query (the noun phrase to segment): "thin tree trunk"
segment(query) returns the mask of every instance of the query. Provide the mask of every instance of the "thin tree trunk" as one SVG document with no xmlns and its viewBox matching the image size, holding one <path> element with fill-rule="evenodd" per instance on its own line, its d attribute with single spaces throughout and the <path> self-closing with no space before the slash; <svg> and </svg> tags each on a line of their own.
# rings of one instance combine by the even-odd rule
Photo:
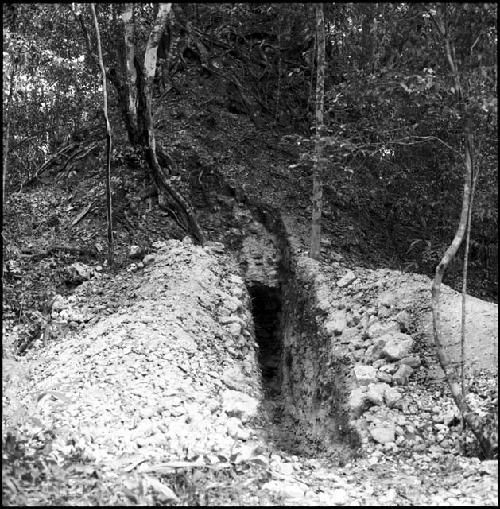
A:
<svg viewBox="0 0 500 509">
<path fill-rule="evenodd" d="M 309 82 L 308 97 L 308 111 L 311 106 L 314 102 L 314 98 L 313 100 L 314 94 L 313 95 L 314 86 L 313 88 L 314 82 L 314 75 L 315 65 L 317 66 L 316 58 L 318 41 L 317 40 L 317 35 L 316 33 L 315 38 L 313 56 L 311 60 L 311 77 Z"/>
<path fill-rule="evenodd" d="M 160 4 L 146 50 L 144 67 L 139 61 L 135 49 L 135 42 L 132 35 L 135 31 L 133 27 L 133 13 L 128 5 L 122 15 L 125 33 L 125 51 L 119 56 L 125 63 L 125 76 L 115 69 L 109 69 L 107 76 L 115 88 L 117 93 L 122 115 L 131 145 L 140 152 L 148 164 L 158 190 L 160 206 L 170 212 L 178 224 L 192 234 L 196 242 L 203 244 L 203 236 L 197 222 L 195 212 L 191 206 L 173 186 L 170 180 L 169 169 L 161 166 L 158 162 L 156 144 L 154 135 L 152 109 L 152 79 L 156 70 L 157 46 L 171 8 L 171 4 Z M 81 16 L 73 12 L 79 21 L 87 43 L 88 52 L 97 63 L 98 58 L 92 50 L 89 36 Z"/>
<path fill-rule="evenodd" d="M 147 158 L 153 172 L 153 176 L 161 196 L 167 194 L 174 203 L 176 209 L 181 212 L 184 217 L 184 226 L 194 237 L 197 242 L 203 243 L 203 236 L 195 218 L 194 211 L 182 196 L 173 189 L 168 180 L 168 172 L 162 168 L 158 162 L 156 151 L 156 142 L 154 134 L 154 123 L 152 109 L 152 97 L 153 83 L 156 70 L 157 56 L 157 50 L 161 35 L 165 27 L 172 6 L 171 2 L 166 4 L 160 4 L 156 20 L 149 36 L 145 52 L 144 71 L 144 94 L 146 106 L 144 111 L 145 119 L 145 126 L 147 134 L 147 148 L 146 152 Z"/>
<path fill-rule="evenodd" d="M 15 78 L 16 64 L 15 59 L 13 59 L 10 77 L 9 90 L 9 95 L 6 109 L 5 113 L 7 120 L 7 124 L 5 133 L 4 138 L 4 148 L 3 146 L 4 153 L 3 164 L 2 187 L 2 206 L 4 211 L 5 204 L 6 194 L 6 189 L 8 178 L 8 160 L 10 137 L 11 121 L 11 117 L 10 113 L 13 95 L 14 93 L 14 84 Z"/>
<path fill-rule="evenodd" d="M 460 77 L 453 56 L 453 52 L 446 24 L 446 7 L 444 4 L 444 20 L 433 18 L 444 40 L 447 59 L 454 78 L 455 89 L 459 107 L 464 118 L 465 153 L 464 176 L 464 187 L 460 220 L 454 239 L 444 254 L 439 264 L 436 268 L 436 274 L 432 286 L 432 318 L 434 339 L 440 364 L 445 374 L 451 394 L 465 421 L 476 437 L 484 455 L 488 457 L 497 454 L 498 442 L 495 438 L 496 430 L 490 431 L 483 423 L 481 418 L 472 412 L 462 391 L 460 376 L 456 369 L 452 366 L 441 337 L 440 308 L 440 287 L 444 273 L 462 243 L 469 221 L 472 190 L 473 160 L 473 137 L 470 124 L 470 119 L 466 117 L 463 94 L 460 81 Z M 460 362 L 464 364 L 464 357 Z"/>
<path fill-rule="evenodd" d="M 280 103 L 281 83 L 282 65 L 281 42 L 281 22 L 279 19 L 278 24 L 278 68 L 277 73 L 278 71 L 277 88 L 276 98 L 275 117 L 275 121 L 278 122 L 280 117 L 280 113 L 279 109 Z"/>
<path fill-rule="evenodd" d="M 465 249 L 463 263 L 463 273 L 462 296 L 462 315 L 461 338 L 461 370 L 460 374 L 461 380 L 462 397 L 465 397 L 466 393 L 464 375 L 464 368 L 466 333 L 466 305 L 467 289 L 468 267 L 468 262 L 470 243 L 470 239 L 472 215 L 472 211 L 475 189 L 479 174 L 479 168 L 472 164 L 475 169 L 472 186 L 469 207 Z"/>
<path fill-rule="evenodd" d="M 316 8 L 317 59 L 316 101 L 316 162 L 313 174 L 312 209 L 311 239 L 309 257 L 320 260 L 321 236 L 322 195 L 324 164 L 323 154 L 324 118 L 324 83 L 325 61 L 325 39 L 324 24 L 323 3 L 317 3 Z"/>
<path fill-rule="evenodd" d="M 137 92 L 137 73 L 135 65 L 135 26 L 133 19 L 134 3 L 125 3 L 124 9 L 122 17 L 124 23 L 126 54 L 125 62 L 126 72 L 126 86 L 128 94 L 128 106 L 127 110 L 130 117 L 130 121 L 132 125 L 137 126 L 137 105 L 138 101 Z"/>
<path fill-rule="evenodd" d="M 370 71 L 372 68 L 373 42 L 374 38 L 371 33 L 371 25 L 372 27 L 374 9 L 375 5 L 372 3 L 366 3 L 363 7 L 364 12 L 363 12 L 361 36 L 361 45 L 360 68 L 364 68 L 366 64 L 370 65 Z"/>
<path fill-rule="evenodd" d="M 11 57 L 11 65 L 12 65 L 9 83 L 9 96 L 5 113 L 7 120 L 7 124 L 3 142 L 4 146 L 3 148 L 4 152 L 2 174 L 2 211 L 4 211 L 7 184 L 8 180 L 8 159 L 10 139 L 11 119 L 11 106 L 15 88 L 14 84 L 15 82 L 15 76 L 17 65 L 17 55 L 14 53 Z M 10 15 L 9 29 L 11 35 L 15 32 L 17 19 L 17 9 L 15 4 L 7 4 L 6 8 Z M 2 277 L 3 275 L 3 269 L 2 271 Z"/>
<path fill-rule="evenodd" d="M 104 67 L 98 22 L 95 10 L 95 3 L 90 4 L 96 33 L 98 50 L 99 64 L 101 69 L 103 86 L 103 110 L 106 126 L 107 137 L 106 150 L 106 178 L 107 218 L 108 257 L 108 264 L 111 268 L 114 263 L 114 246 L 113 231 L 112 208 L 111 183 L 111 176 L 110 167 L 111 159 L 112 137 L 111 128 L 108 116 L 107 99 L 107 87 L 106 72 Z"/>
</svg>

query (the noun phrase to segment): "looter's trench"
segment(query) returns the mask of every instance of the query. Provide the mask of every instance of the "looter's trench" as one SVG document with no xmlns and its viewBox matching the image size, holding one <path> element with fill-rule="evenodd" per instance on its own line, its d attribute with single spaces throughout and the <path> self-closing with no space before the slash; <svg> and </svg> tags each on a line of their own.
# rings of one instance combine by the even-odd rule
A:
<svg viewBox="0 0 500 509">
<path fill-rule="evenodd" d="M 248 286 L 248 290 L 251 297 L 254 322 L 255 334 L 259 349 L 258 360 L 261 370 L 263 387 L 266 393 L 270 395 L 274 395 L 280 392 L 280 374 L 279 370 L 281 354 L 280 320 L 281 308 L 281 300 L 280 289 L 275 287 L 271 287 L 258 283 Z"/>
</svg>

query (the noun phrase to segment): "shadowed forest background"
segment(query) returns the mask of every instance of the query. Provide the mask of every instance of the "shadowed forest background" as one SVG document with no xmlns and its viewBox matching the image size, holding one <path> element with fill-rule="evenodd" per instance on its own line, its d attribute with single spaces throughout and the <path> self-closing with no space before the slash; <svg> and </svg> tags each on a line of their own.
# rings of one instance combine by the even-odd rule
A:
<svg viewBox="0 0 500 509">
<path fill-rule="evenodd" d="M 357 219 L 370 240 L 386 247 L 387 263 L 406 270 L 432 274 L 456 227 L 462 198 L 463 133 L 464 113 L 470 119 L 474 136 L 474 165 L 479 173 L 473 205 L 470 248 L 469 287 L 471 294 L 495 300 L 497 289 L 497 224 L 496 7 L 492 4 L 449 4 L 446 20 L 462 80 L 464 105 L 458 104 L 442 38 L 433 22 L 431 4 L 382 4 L 325 4 L 326 63 L 325 78 L 325 117 L 327 164 L 325 174 L 326 214 L 334 222 L 348 213 Z M 186 124 L 202 126 L 206 133 L 205 145 L 217 133 L 220 109 L 252 122 L 257 132 L 270 132 L 287 141 L 293 156 L 293 167 L 283 179 L 295 179 L 297 198 L 292 194 L 290 200 L 306 198 L 314 159 L 315 49 L 315 28 L 312 4 L 174 4 L 172 16 L 159 44 L 153 107 L 157 130 L 167 126 L 162 111 L 179 119 L 187 113 L 182 103 L 191 92 L 194 113 Z M 78 164 L 86 157 L 101 159 L 105 135 L 102 117 L 99 72 L 88 52 L 86 37 L 93 48 L 95 36 L 88 9 L 73 13 L 69 4 L 18 4 L 15 9 L 4 6 L 4 121 L 5 198 L 20 199 L 23 191 L 56 173 L 70 191 L 82 184 Z M 98 7 L 104 59 L 112 85 L 124 86 L 122 25 L 117 7 L 111 4 Z M 114 136 L 113 166 L 132 156 L 122 120 L 123 108 L 117 86 L 109 85 L 109 113 Z M 137 55 L 141 53 L 157 7 L 145 3 L 139 8 L 135 19 Z M 171 174 L 182 172 L 187 154 L 177 160 L 175 140 L 167 135 L 158 144 Z M 15 236 L 7 233 L 19 211 L 7 206 L 4 212 L 4 262 L 9 260 L 16 249 Z M 460 285 L 461 259 L 458 255 L 447 276 L 452 285 Z M 127 194 L 127 176 L 114 173 L 113 192 Z"/>
</svg>

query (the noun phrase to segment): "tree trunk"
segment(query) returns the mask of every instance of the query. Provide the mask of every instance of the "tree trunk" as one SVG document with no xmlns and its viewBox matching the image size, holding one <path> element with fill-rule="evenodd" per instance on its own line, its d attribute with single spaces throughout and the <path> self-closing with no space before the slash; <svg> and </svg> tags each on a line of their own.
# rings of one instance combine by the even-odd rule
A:
<svg viewBox="0 0 500 509">
<path fill-rule="evenodd" d="M 2 206 L 4 207 L 6 196 L 6 189 L 8 178 L 8 158 L 10 138 L 11 118 L 10 112 L 14 90 L 14 87 L 16 64 L 13 60 L 10 77 L 9 92 L 9 96 L 7 102 L 6 113 L 7 123 L 6 130 L 4 136 L 4 145 L 3 149 L 4 153 L 3 164 L 2 187 Z"/>
<path fill-rule="evenodd" d="M 440 316 L 440 286 L 446 269 L 458 250 L 463 240 L 468 224 L 471 199 L 473 170 L 473 138 L 469 119 L 465 110 L 463 94 L 460 81 L 460 77 L 453 56 L 453 51 L 446 22 L 446 11 L 441 19 L 433 18 L 444 40 L 447 59 L 453 76 L 458 105 L 464 120 L 465 153 L 464 176 L 464 187 L 460 220 L 454 239 L 444 254 L 439 264 L 436 268 L 436 274 L 432 286 L 432 318 L 434 339 L 440 364 L 445 374 L 448 385 L 453 398 L 462 415 L 464 420 L 476 437 L 485 457 L 492 457 L 498 455 L 498 445 L 497 432 L 494 423 L 485 423 L 482 418 L 472 412 L 461 389 L 460 376 L 456 369 L 452 366 L 441 337 Z M 465 362 L 462 357 L 461 362 Z"/>
<path fill-rule="evenodd" d="M 325 163 L 323 156 L 324 148 L 324 84 L 325 62 L 325 42 L 324 23 L 323 4 L 317 3 L 316 8 L 317 59 L 316 103 L 316 162 L 313 174 L 312 211 L 311 242 L 309 256 L 319 261 L 320 257 L 320 252 L 322 201 L 323 174 Z"/>
<path fill-rule="evenodd" d="M 372 22 L 373 24 L 374 9 L 375 5 L 372 3 L 367 3 L 362 6 L 363 10 L 361 38 L 360 68 L 364 68 L 364 66 L 372 62 L 373 46 L 374 37 L 371 32 Z"/>
<path fill-rule="evenodd" d="M 126 79 L 125 84 L 127 95 L 128 105 L 126 109 L 129 116 L 129 123 L 133 126 L 137 126 L 137 104 L 138 100 L 137 95 L 137 76 L 135 58 L 135 25 L 133 21 L 133 15 L 134 3 L 126 3 L 124 7 L 124 11 L 122 15 L 125 33 L 125 57 Z"/>
<path fill-rule="evenodd" d="M 11 70 L 9 84 L 9 96 L 7 102 L 5 114 L 7 119 L 7 123 L 3 141 L 3 157 L 2 180 L 2 211 L 4 210 L 6 195 L 6 188 L 8 180 L 8 158 L 10 138 L 11 120 L 11 115 L 10 113 L 12 101 L 15 89 L 14 82 L 15 84 L 15 76 L 17 64 L 17 55 L 11 55 Z M 9 24 L 10 34 L 12 35 L 16 28 L 17 14 L 17 10 L 15 5 L 11 4 L 6 8 L 10 13 L 10 19 Z"/>
<path fill-rule="evenodd" d="M 95 7 L 94 3 L 91 3 L 91 10 L 95 27 L 97 41 L 99 62 L 102 74 L 103 90 L 103 112 L 106 125 L 107 140 L 106 141 L 106 175 L 105 179 L 106 183 L 107 213 L 107 226 L 108 248 L 108 264 L 111 268 L 114 264 L 114 250 L 113 227 L 112 209 L 111 186 L 110 164 L 111 162 L 111 144 L 112 140 L 111 133 L 111 128 L 108 117 L 107 98 L 107 88 L 106 73 L 103 61 L 99 27 L 95 11 Z"/>
<path fill-rule="evenodd" d="M 154 24 L 149 36 L 145 52 L 144 66 L 141 65 L 135 54 L 133 11 L 132 6 L 127 5 L 122 16 L 125 29 L 125 46 L 126 80 L 125 86 L 121 81 L 116 73 L 111 74 L 110 78 L 117 90 L 130 141 L 134 147 L 142 152 L 151 170 L 159 195 L 159 204 L 170 212 L 178 224 L 190 233 L 198 243 L 203 244 L 203 236 L 196 220 L 195 212 L 189 204 L 175 189 L 172 185 L 169 178 L 169 169 L 161 166 L 158 161 L 153 119 L 152 98 L 153 82 L 156 70 L 158 45 L 171 9 L 171 3 L 160 4 Z"/>
</svg>

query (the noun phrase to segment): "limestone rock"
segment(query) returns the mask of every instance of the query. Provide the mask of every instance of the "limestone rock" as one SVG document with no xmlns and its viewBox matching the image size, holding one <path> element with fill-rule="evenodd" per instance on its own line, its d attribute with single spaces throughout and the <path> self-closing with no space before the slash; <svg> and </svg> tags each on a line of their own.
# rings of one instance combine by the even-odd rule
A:
<svg viewBox="0 0 500 509">
<path fill-rule="evenodd" d="M 359 386 L 366 386 L 376 381 L 377 377 L 376 376 L 376 369 L 372 366 L 363 365 L 359 365 L 354 367 L 354 375 L 357 382 Z"/>
<path fill-rule="evenodd" d="M 67 319 L 68 321 L 72 321 L 78 324 L 84 322 L 85 317 L 84 316 L 78 309 L 68 308 L 67 311 L 68 314 Z"/>
<path fill-rule="evenodd" d="M 344 258 L 342 254 L 334 252 L 331 252 L 330 255 L 332 260 L 336 262 L 340 262 Z"/>
<path fill-rule="evenodd" d="M 408 331 L 410 327 L 411 319 L 410 314 L 405 310 L 401 310 L 396 316 L 396 320 L 399 324 L 403 332 L 407 332 Z"/>
<path fill-rule="evenodd" d="M 368 386 L 368 390 L 366 394 L 367 399 L 371 402 L 376 405 L 382 405 L 384 401 L 384 395 L 386 390 L 390 388 L 387 383 L 372 383 Z"/>
<path fill-rule="evenodd" d="M 233 390 L 227 390 L 223 392 L 222 396 L 223 404 L 222 402 L 223 409 L 227 414 L 229 416 L 239 417 L 242 422 L 246 422 L 257 414 L 257 410 L 260 402 L 257 399 L 242 392 Z"/>
<path fill-rule="evenodd" d="M 54 298 L 52 304 L 52 311 L 54 312 L 58 312 L 64 309 L 68 308 L 68 304 L 65 299 L 61 295 L 57 294 Z"/>
<path fill-rule="evenodd" d="M 204 248 L 206 251 L 216 253 L 223 253 L 225 249 L 225 247 L 223 243 L 214 241 L 209 241 L 205 243 Z"/>
<path fill-rule="evenodd" d="M 395 297 L 393 293 L 391 292 L 386 292 L 379 296 L 378 301 L 379 304 L 389 308 L 395 305 Z"/>
<path fill-rule="evenodd" d="M 483 461 L 482 461 L 479 468 L 480 468 L 480 473 L 483 474 L 494 476 L 498 477 L 498 460 L 485 460 Z"/>
<path fill-rule="evenodd" d="M 356 278 L 356 276 L 353 272 L 349 270 L 348 272 L 337 281 L 337 286 L 341 288 L 346 286 L 353 282 Z"/>
<path fill-rule="evenodd" d="M 324 313 L 328 313 L 331 309 L 331 305 L 328 299 L 324 298 L 323 297 L 316 305 L 317 309 L 322 312 Z"/>
<path fill-rule="evenodd" d="M 223 375 L 223 381 L 228 388 L 240 391 L 245 389 L 248 385 L 248 381 L 247 379 L 239 367 L 234 366 L 234 367 L 228 369 Z"/>
<path fill-rule="evenodd" d="M 243 298 L 243 289 L 240 287 L 239 286 L 231 288 L 231 292 L 232 296 L 238 298 L 239 300 L 242 296 Z"/>
<path fill-rule="evenodd" d="M 421 366 L 421 360 L 418 356 L 415 355 L 411 356 L 405 357 L 400 360 L 401 364 L 405 364 L 413 368 L 417 368 Z"/>
<path fill-rule="evenodd" d="M 228 295 L 228 297 L 224 302 L 224 307 L 230 311 L 231 312 L 235 312 L 242 306 L 242 302 L 238 299 L 234 297 L 229 297 Z"/>
<path fill-rule="evenodd" d="M 282 463 L 277 463 L 272 466 L 282 474 L 286 476 L 290 476 L 294 474 L 294 464 L 292 463 L 288 463 L 280 462 Z"/>
<path fill-rule="evenodd" d="M 129 247 L 129 257 L 133 259 L 137 259 L 141 258 L 143 254 L 143 249 L 139 246 L 133 245 Z"/>
<path fill-rule="evenodd" d="M 361 339 L 360 332 L 356 327 L 346 327 L 343 332 L 341 338 L 341 343 L 345 344 L 349 344 L 356 348 L 360 348 L 365 345 L 363 345 L 363 340 Z"/>
<path fill-rule="evenodd" d="M 132 434 L 137 437 L 140 436 L 150 436 L 154 431 L 155 430 L 153 420 L 152 422 L 150 418 L 145 418 L 139 422 L 136 428 L 134 429 Z"/>
<path fill-rule="evenodd" d="M 377 379 L 382 382 L 384 382 L 388 384 L 392 382 L 392 375 L 391 375 L 388 373 L 382 371 L 378 371 L 377 374 Z"/>
<path fill-rule="evenodd" d="M 331 319 L 325 323 L 325 328 L 328 334 L 341 335 L 347 325 L 347 322 L 345 312 L 340 311 L 335 313 Z"/>
<path fill-rule="evenodd" d="M 242 328 L 241 324 L 237 322 L 234 322 L 229 324 L 228 328 L 231 335 L 237 337 L 241 334 Z"/>
<path fill-rule="evenodd" d="M 272 480 L 262 485 L 261 490 L 269 491 L 278 495 L 285 498 L 303 498 L 305 492 L 303 488 L 297 484 L 288 483 L 282 482 L 276 480 Z"/>
<path fill-rule="evenodd" d="M 143 259 L 142 261 L 145 266 L 152 264 L 156 259 L 156 255 L 154 254 L 147 254 Z"/>
<path fill-rule="evenodd" d="M 394 408 L 400 400 L 401 400 L 402 396 L 401 392 L 397 389 L 392 387 L 388 387 L 386 390 L 384 395 L 386 404 L 390 408 Z"/>
<path fill-rule="evenodd" d="M 395 427 L 393 423 L 386 423 L 384 424 L 379 424 L 369 430 L 372 437 L 377 443 L 385 444 L 390 442 L 394 442 L 395 438 Z"/>
<path fill-rule="evenodd" d="M 395 489 L 391 488 L 389 488 L 377 498 L 380 504 L 389 506 L 393 505 L 393 500 L 397 497 L 397 493 Z"/>
<path fill-rule="evenodd" d="M 413 348 L 414 341 L 412 337 L 406 334 L 402 333 L 395 333 L 385 335 L 380 338 L 385 340 L 385 345 L 382 352 L 384 356 L 390 360 L 398 360 L 404 357 L 408 357 Z"/>
<path fill-rule="evenodd" d="M 367 335 L 372 339 L 380 337 L 389 334 L 396 333 L 400 333 L 400 327 L 397 322 L 392 320 L 388 322 L 381 322 L 377 320 L 367 328 Z"/>
<path fill-rule="evenodd" d="M 386 340 L 382 337 L 376 340 L 374 344 L 369 346 L 366 351 L 365 356 L 367 362 L 373 362 L 383 357 L 383 352 L 386 344 Z"/>
<path fill-rule="evenodd" d="M 159 251 L 161 250 L 165 250 L 167 246 L 167 243 L 164 241 L 157 241 L 152 243 L 152 247 L 157 250 Z"/>
<path fill-rule="evenodd" d="M 387 318 L 389 315 L 390 317 L 390 311 L 387 307 L 383 306 L 379 306 L 378 310 L 377 311 L 377 316 L 380 318 Z"/>
<path fill-rule="evenodd" d="M 229 282 L 230 282 L 237 286 L 243 286 L 243 279 L 239 276 L 232 274 L 229 277 Z"/>
<path fill-rule="evenodd" d="M 230 417 L 227 422 L 227 434 L 233 438 L 238 438 L 239 428 L 240 430 L 241 420 L 236 417 Z"/>
<path fill-rule="evenodd" d="M 76 283 L 81 283 L 89 280 L 93 276 L 94 272 L 93 268 L 84 264 L 79 262 L 76 262 L 65 268 L 65 282 Z"/>
<path fill-rule="evenodd" d="M 171 501 L 177 502 L 178 498 L 172 489 L 156 479 L 148 476 L 146 479 L 146 485 L 149 485 L 152 489 L 157 495 L 159 501 L 164 503 L 165 502 L 173 502 Z"/>
<path fill-rule="evenodd" d="M 331 505 L 340 506 L 347 505 L 349 501 L 349 496 L 346 490 L 342 488 L 338 488 L 331 491 L 324 492 L 319 494 L 319 502 L 326 505 L 333 506 Z"/>
<path fill-rule="evenodd" d="M 413 373 L 413 369 L 409 366 L 405 364 L 402 364 L 393 376 L 393 379 L 396 384 L 401 385 L 406 385 L 408 382 L 409 376 Z"/>
<path fill-rule="evenodd" d="M 350 394 L 349 401 L 349 407 L 352 413 L 357 417 L 361 415 L 366 408 L 368 402 L 366 394 L 361 387 L 356 389 L 352 390 Z"/>
<path fill-rule="evenodd" d="M 379 370 L 386 373 L 390 374 L 394 374 L 397 370 L 399 366 L 395 363 L 389 363 L 380 367 Z"/>
<path fill-rule="evenodd" d="M 236 315 L 227 315 L 219 317 L 219 323 L 223 325 L 225 325 L 231 323 L 238 323 L 240 322 L 240 318 Z"/>
</svg>

